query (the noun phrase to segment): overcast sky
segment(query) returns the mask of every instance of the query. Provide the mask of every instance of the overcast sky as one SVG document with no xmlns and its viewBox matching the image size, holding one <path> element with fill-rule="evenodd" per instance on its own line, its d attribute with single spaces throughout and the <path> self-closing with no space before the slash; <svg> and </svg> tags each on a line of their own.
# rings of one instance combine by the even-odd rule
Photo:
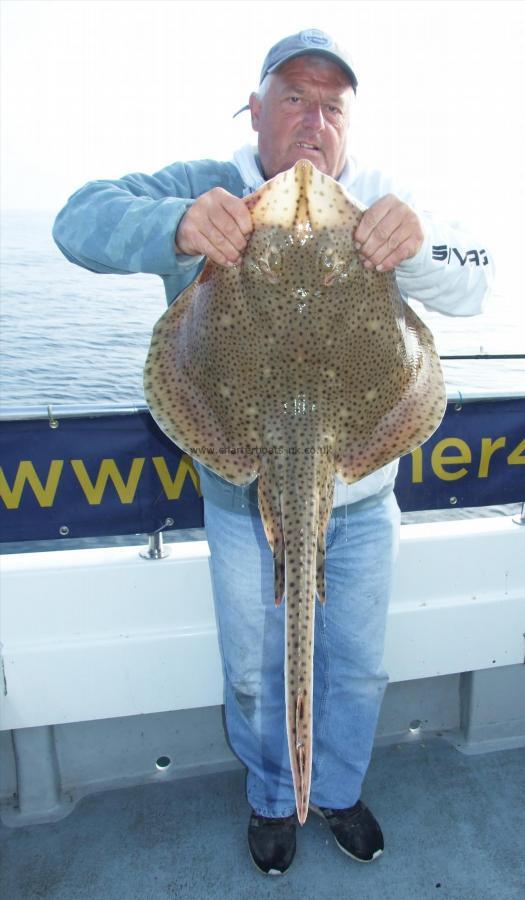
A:
<svg viewBox="0 0 525 900">
<path fill-rule="evenodd" d="M 391 2 L 322 2 L 267 0 L 262 2 L 151 0 L 2 0 L 1 207 L 58 210 L 72 192 L 88 179 L 117 177 L 131 171 L 152 172 L 177 159 L 229 158 L 233 149 L 252 138 L 247 113 L 233 121 L 231 117 L 257 85 L 260 66 L 269 46 L 281 37 L 307 27 L 325 28 L 351 52 L 359 82 L 356 116 L 351 125 L 351 149 L 364 163 L 381 167 L 418 192 L 425 204 L 463 221 L 493 241 L 506 260 L 520 252 L 525 189 L 524 145 L 525 39 L 525 4 L 521 2 Z"/>
</svg>

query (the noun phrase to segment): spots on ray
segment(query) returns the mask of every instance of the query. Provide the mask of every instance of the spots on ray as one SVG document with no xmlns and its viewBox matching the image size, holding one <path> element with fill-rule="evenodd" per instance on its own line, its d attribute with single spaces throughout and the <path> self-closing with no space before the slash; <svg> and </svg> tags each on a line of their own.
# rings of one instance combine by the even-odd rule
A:
<svg viewBox="0 0 525 900">
<path fill-rule="evenodd" d="M 330 512 L 335 471 L 352 483 L 423 441 L 436 427 L 442 415 L 444 395 L 439 366 L 429 331 L 401 301 L 393 275 L 366 271 L 360 263 L 351 239 L 364 207 L 346 195 L 341 186 L 303 161 L 290 172 L 278 176 L 245 201 L 255 226 L 241 264 L 229 270 L 207 263 L 199 280 L 184 291 L 156 326 L 145 371 L 145 396 L 162 430 L 220 475 L 238 484 L 246 484 L 258 476 L 259 504 L 266 533 L 275 557 L 275 597 L 287 591 L 283 609 L 287 631 L 287 724 L 298 807 L 308 790 L 308 766 L 311 762 L 311 673 L 316 586 L 324 594 L 324 537 Z M 302 697 L 301 741 L 306 760 L 304 772 L 296 767 L 292 737 L 296 732 L 296 698 Z"/>
</svg>

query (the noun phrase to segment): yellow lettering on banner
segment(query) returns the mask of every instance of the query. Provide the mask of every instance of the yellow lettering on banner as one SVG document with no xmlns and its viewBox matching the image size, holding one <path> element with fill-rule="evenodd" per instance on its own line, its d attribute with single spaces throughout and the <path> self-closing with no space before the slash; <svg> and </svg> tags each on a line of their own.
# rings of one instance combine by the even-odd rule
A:
<svg viewBox="0 0 525 900">
<path fill-rule="evenodd" d="M 121 503 L 128 504 L 133 502 L 142 470 L 145 462 L 145 457 L 133 459 L 127 481 L 124 480 L 114 459 L 102 459 L 94 484 L 90 479 L 83 461 L 79 459 L 70 460 L 71 465 L 87 500 L 90 505 L 100 505 L 109 479 L 112 481 Z"/>
<path fill-rule="evenodd" d="M 153 463 L 156 470 L 165 493 L 168 500 L 177 500 L 180 496 L 186 476 L 190 477 L 194 487 L 200 497 L 201 495 L 198 476 L 190 456 L 184 454 L 179 462 L 174 479 L 171 476 L 164 457 L 158 456 L 152 458 Z"/>
<path fill-rule="evenodd" d="M 524 438 L 509 455 L 507 459 L 509 465 L 525 465 L 525 440 Z"/>
<path fill-rule="evenodd" d="M 478 476 L 480 478 L 484 478 L 488 477 L 490 461 L 495 451 L 506 446 L 506 437 L 500 437 L 495 440 L 488 438 L 482 438 L 481 443 L 480 466 L 479 465 Z"/>
<path fill-rule="evenodd" d="M 454 472 L 446 471 L 445 466 L 456 465 L 463 463 L 470 463 L 472 458 L 470 449 L 468 445 L 464 440 L 452 437 L 443 439 L 436 444 L 432 452 L 431 459 L 431 465 L 435 475 L 443 480 L 450 481 L 457 480 L 463 477 L 468 473 L 467 469 L 463 467 Z M 460 451 L 460 455 L 446 455 L 444 451 L 451 446 Z"/>
<path fill-rule="evenodd" d="M 423 482 L 423 455 L 422 448 L 420 446 L 411 452 L 412 462 L 412 484 L 418 484 Z"/>
<path fill-rule="evenodd" d="M 51 460 L 45 485 L 41 481 L 35 470 L 33 462 L 24 460 L 19 463 L 12 489 L 11 489 L 0 466 L 0 497 L 4 502 L 7 509 L 15 509 L 19 507 L 22 493 L 25 483 L 28 483 L 41 507 L 49 509 L 53 504 L 64 462 L 63 460 Z"/>
</svg>

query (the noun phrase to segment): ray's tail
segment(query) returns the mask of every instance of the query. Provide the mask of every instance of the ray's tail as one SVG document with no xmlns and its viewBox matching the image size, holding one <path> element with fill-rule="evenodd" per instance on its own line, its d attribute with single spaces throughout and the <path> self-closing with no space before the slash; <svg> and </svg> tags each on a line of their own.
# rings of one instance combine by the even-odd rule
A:
<svg viewBox="0 0 525 900">
<path fill-rule="evenodd" d="M 286 645 L 285 678 L 287 731 L 290 760 L 299 822 L 303 824 L 307 815 L 311 781 L 313 726 L 313 664 L 315 613 L 317 522 L 307 522 L 304 516 L 302 527 L 285 542 L 286 604 Z"/>
<path fill-rule="evenodd" d="M 313 732 L 313 669 L 316 592 L 324 602 L 324 540 L 333 497 L 333 468 L 326 462 L 321 466 L 318 460 L 310 459 L 287 477 L 287 467 L 272 462 L 272 472 L 263 470 L 259 477 L 259 503 L 267 536 L 274 553 L 276 604 L 280 603 L 285 595 L 286 613 L 285 688 L 286 694 L 286 725 L 290 762 L 299 824 L 304 824 L 307 816 L 311 783 Z"/>
</svg>

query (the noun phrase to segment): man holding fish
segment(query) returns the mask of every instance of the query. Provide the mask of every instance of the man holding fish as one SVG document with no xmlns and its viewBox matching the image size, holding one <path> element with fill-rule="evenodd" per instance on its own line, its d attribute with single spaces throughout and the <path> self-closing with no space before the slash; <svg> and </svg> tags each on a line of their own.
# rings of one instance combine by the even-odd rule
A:
<svg viewBox="0 0 525 900">
<path fill-rule="evenodd" d="M 473 242 L 456 228 L 415 213 L 408 195 L 379 172 L 361 169 L 347 154 L 348 131 L 356 98 L 357 80 L 348 56 L 325 34 L 313 28 L 285 38 L 270 49 L 262 68 L 259 90 L 250 96 L 248 105 L 259 148 L 246 147 L 235 153 L 232 162 L 176 163 L 153 176 L 131 175 L 114 182 L 91 182 L 73 196 L 55 222 L 54 238 L 69 260 L 98 272 L 153 272 L 162 275 L 170 304 L 194 281 L 206 257 L 221 268 L 236 269 L 242 260 L 255 226 L 247 198 L 269 180 L 305 159 L 367 207 L 353 232 L 353 243 L 365 272 L 393 272 L 400 292 L 450 316 L 479 314 L 493 273 L 486 253 L 461 264 Z M 362 784 L 369 763 L 378 716 L 388 677 L 382 666 L 385 625 L 399 532 L 399 511 L 393 492 L 397 463 L 394 459 L 351 484 L 336 475 L 333 507 L 326 531 L 326 604 L 317 604 L 313 674 L 313 762 L 309 808 L 325 818 L 341 851 L 362 862 L 372 861 L 385 849 L 381 827 L 361 799 Z M 308 794 L 301 807 L 289 760 L 284 699 L 284 632 L 282 606 L 275 603 L 273 558 L 258 507 L 256 485 L 247 491 L 199 464 L 225 678 L 226 721 L 231 746 L 247 768 L 247 793 L 252 810 L 248 831 L 249 852 L 258 869 L 266 874 L 284 874 L 294 858 L 296 843 L 294 809 L 303 823 L 308 808 Z M 455 246 L 461 253 L 445 258 L 433 249 Z"/>
</svg>

